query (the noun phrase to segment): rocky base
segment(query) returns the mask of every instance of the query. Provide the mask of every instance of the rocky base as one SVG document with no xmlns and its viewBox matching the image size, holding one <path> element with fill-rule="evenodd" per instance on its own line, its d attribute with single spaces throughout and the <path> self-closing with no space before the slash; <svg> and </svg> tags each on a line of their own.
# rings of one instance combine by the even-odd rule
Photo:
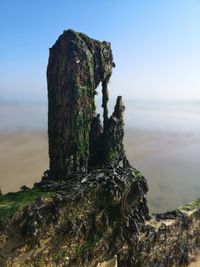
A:
<svg viewBox="0 0 200 267">
<path fill-rule="evenodd" d="M 99 262 L 116 254 L 125 240 L 129 240 L 131 236 L 137 233 L 142 229 L 146 219 L 148 219 L 148 210 L 145 197 L 148 187 L 145 179 L 138 171 L 130 167 L 125 168 L 119 167 L 106 166 L 92 171 L 86 176 L 71 180 L 66 183 L 53 182 L 46 179 L 36 185 L 43 190 L 56 190 L 57 194 L 53 199 L 46 200 L 42 198 L 37 199 L 34 204 L 27 206 L 23 210 L 16 213 L 8 225 L 5 225 L 0 237 L 0 253 L 3 266 L 36 266 L 96 266 Z"/>
<path fill-rule="evenodd" d="M 67 183 L 55 182 L 45 179 L 36 185 L 42 190 L 56 191 L 55 197 L 49 199 L 39 198 L 32 204 L 18 211 L 6 225 L 0 231 L 0 266 L 121 266 L 125 267 L 136 266 L 180 266 L 188 263 L 195 249 L 200 248 L 200 209 L 196 205 L 185 207 L 181 210 L 158 215 L 153 218 L 149 218 L 145 195 L 148 189 L 145 178 L 136 170 L 130 167 L 125 168 L 108 166 L 91 171 L 87 176 L 75 178 Z"/>
</svg>

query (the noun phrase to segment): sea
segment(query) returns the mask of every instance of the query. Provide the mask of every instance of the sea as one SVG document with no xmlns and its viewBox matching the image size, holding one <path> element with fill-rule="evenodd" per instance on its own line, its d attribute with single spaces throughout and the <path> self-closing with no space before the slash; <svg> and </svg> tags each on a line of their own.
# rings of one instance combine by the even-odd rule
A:
<svg viewBox="0 0 200 267">
<path fill-rule="evenodd" d="M 125 100 L 125 107 L 126 107 L 124 115 L 125 119 L 125 127 L 129 129 L 154 130 L 158 130 L 168 132 L 180 132 L 196 134 L 200 134 L 200 102 L 196 101 L 179 101 L 133 100 Z M 43 130 L 47 129 L 47 117 L 48 109 L 46 103 L 39 104 L 35 103 L 0 103 L 0 131 L 30 130 Z M 110 99 L 110 111 L 114 110 L 114 100 Z M 102 111 L 99 102 L 96 111 L 102 115 Z"/>
</svg>

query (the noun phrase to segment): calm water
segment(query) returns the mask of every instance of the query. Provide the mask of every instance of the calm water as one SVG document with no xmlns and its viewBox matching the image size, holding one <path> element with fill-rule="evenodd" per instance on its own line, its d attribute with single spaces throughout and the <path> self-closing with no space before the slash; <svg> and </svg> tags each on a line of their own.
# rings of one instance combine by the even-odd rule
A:
<svg viewBox="0 0 200 267">
<path fill-rule="evenodd" d="M 200 134 L 200 103 L 175 102 L 158 102 L 144 102 L 134 103 L 128 102 L 126 111 L 125 116 L 126 123 L 127 127 L 143 129 L 151 129 L 174 132 L 180 132 L 189 133 L 196 134 L 194 133 Z"/>
<path fill-rule="evenodd" d="M 125 113 L 125 124 L 126 128 L 140 129 L 145 130 L 159 130 L 167 132 L 179 132 L 196 134 L 200 134 L 200 103 L 174 102 L 139 101 L 125 101 L 126 108 Z M 37 105 L 29 104 L 25 105 L 9 104 L 0 104 L 0 130 L 5 130 L 10 131 L 18 129 L 33 130 L 47 129 L 47 105 Z M 114 101 L 110 101 L 111 110 L 113 109 Z M 101 111 L 98 104 L 98 111 Z"/>
<path fill-rule="evenodd" d="M 15 104 L 0 104 L 0 130 L 3 131 L 27 130 L 40 130 L 47 129 L 47 105 L 34 105 L 30 104 L 25 105 Z"/>
</svg>

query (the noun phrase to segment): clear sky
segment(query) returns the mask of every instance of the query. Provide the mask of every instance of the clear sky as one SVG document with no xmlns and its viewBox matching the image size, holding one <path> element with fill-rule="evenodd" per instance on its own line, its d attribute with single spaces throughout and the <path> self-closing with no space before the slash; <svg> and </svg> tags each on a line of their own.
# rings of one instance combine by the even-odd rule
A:
<svg viewBox="0 0 200 267">
<path fill-rule="evenodd" d="M 0 0 L 0 79 L 0 100 L 46 102 L 46 67 L 48 59 L 48 48 L 52 46 L 64 29 L 72 28 L 77 31 L 81 31 L 94 38 L 111 42 L 116 66 L 110 84 L 110 97 L 120 94 L 129 99 L 169 99 L 200 100 L 200 0 L 194 0 L 76 0 Z"/>
</svg>

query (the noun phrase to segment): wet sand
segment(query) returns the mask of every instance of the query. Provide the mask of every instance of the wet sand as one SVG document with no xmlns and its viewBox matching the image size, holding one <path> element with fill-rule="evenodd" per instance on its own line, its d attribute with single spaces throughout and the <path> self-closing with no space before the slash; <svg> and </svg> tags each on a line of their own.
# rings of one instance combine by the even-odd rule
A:
<svg viewBox="0 0 200 267">
<path fill-rule="evenodd" d="M 162 212 L 174 209 L 179 206 L 189 202 L 200 197 L 200 179 L 199 175 L 200 171 L 200 166 L 199 162 L 200 154 L 200 137 L 197 135 L 178 133 L 167 133 L 160 131 L 141 131 L 128 130 L 125 140 L 125 145 L 128 157 L 133 166 L 140 170 L 147 179 L 149 187 L 148 198 L 150 210 L 152 212 Z"/>
<path fill-rule="evenodd" d="M 151 131 L 127 129 L 125 139 L 125 146 L 130 163 L 135 167 L 141 171 L 148 181 L 149 187 L 148 199 L 151 212 L 160 212 L 173 209 L 180 205 L 197 198 L 200 196 L 200 177 L 199 179 L 200 167 L 199 161 L 200 155 L 200 137 L 188 134 L 168 133 L 160 131 Z M 7 133 L 0 132 L 0 185 L 3 193 L 10 191 L 15 191 L 19 189 L 21 185 L 32 186 L 34 182 L 39 181 L 43 173 L 48 167 L 48 151 L 47 136 L 44 131 L 32 131 L 28 132 L 22 131 Z"/>
<path fill-rule="evenodd" d="M 0 133 L 0 171 L 0 182 L 1 190 L 5 193 L 9 191 L 14 191 L 19 190 L 20 186 L 24 185 L 31 186 L 36 182 L 40 180 L 43 173 L 48 167 L 48 151 L 47 136 L 44 132 L 40 131 L 25 132 L 17 131 L 18 132 L 6 133 Z"/>
</svg>

